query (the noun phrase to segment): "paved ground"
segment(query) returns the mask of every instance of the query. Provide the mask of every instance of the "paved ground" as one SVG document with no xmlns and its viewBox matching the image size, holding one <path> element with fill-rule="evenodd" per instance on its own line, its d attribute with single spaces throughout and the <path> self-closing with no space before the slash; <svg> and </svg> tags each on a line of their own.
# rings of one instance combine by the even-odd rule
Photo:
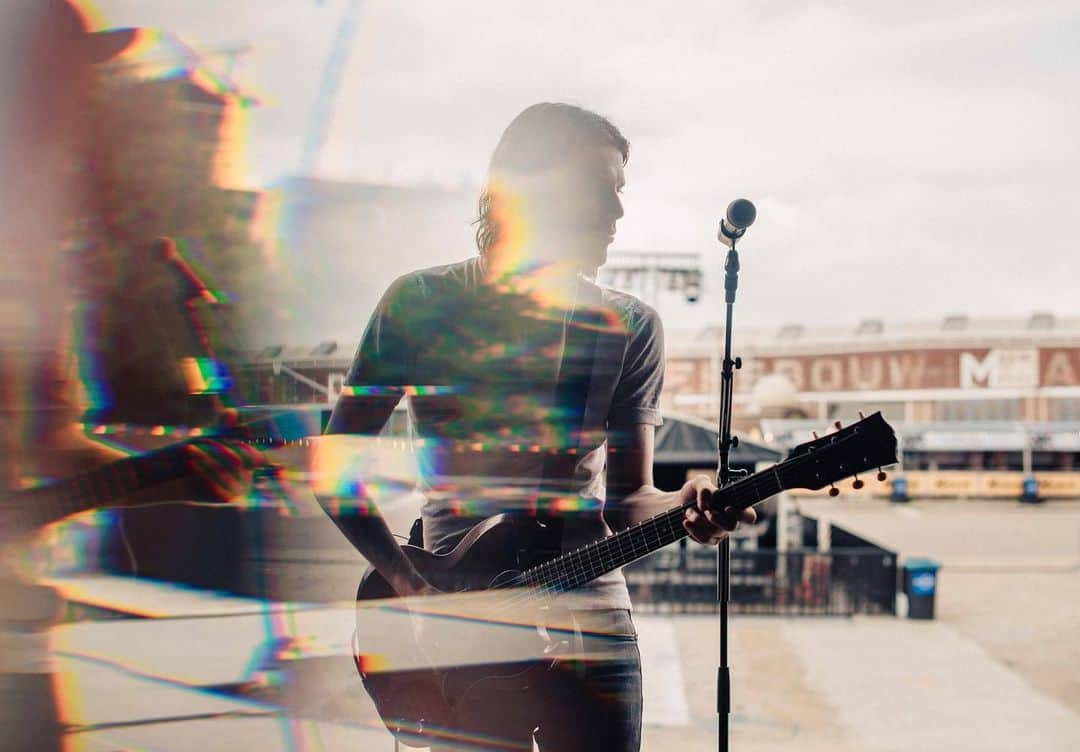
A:
<svg viewBox="0 0 1080 752">
<path fill-rule="evenodd" d="M 938 581 L 937 617 L 961 635 L 973 641 L 1001 664 L 1010 668 L 1035 688 L 1080 713 L 1080 502 L 1052 502 L 1033 506 L 999 501 L 926 501 L 897 506 L 883 501 L 818 501 L 802 504 L 804 511 L 816 515 L 825 514 L 843 526 L 898 551 L 902 557 L 931 556 L 942 563 Z"/>
<path fill-rule="evenodd" d="M 1033 508 L 1001 503 L 931 502 L 903 506 L 839 500 L 806 504 L 806 511 L 825 515 L 908 556 L 930 555 L 944 562 L 939 581 L 938 619 L 930 623 L 883 617 L 845 619 L 737 617 L 732 621 L 731 650 L 735 687 L 731 749 L 849 752 L 908 750 L 1074 750 L 1080 748 L 1080 574 L 1080 504 L 1059 503 Z M 223 598 L 134 579 L 83 579 L 70 583 L 73 597 L 94 606 L 152 617 L 76 623 L 56 629 L 55 640 L 64 677 L 65 716 L 74 726 L 71 749 L 268 750 L 392 750 L 393 746 L 359 685 L 349 657 L 352 608 L 283 606 L 252 599 Z M 711 616 L 638 616 L 645 673 L 645 750 L 715 750 L 716 625 Z M 348 596 L 357 563 L 323 550 L 322 570 L 344 573 L 341 589 Z M 288 589 L 303 587 L 308 575 L 287 571 Z M 274 651 L 268 640 L 288 637 Z"/>
</svg>

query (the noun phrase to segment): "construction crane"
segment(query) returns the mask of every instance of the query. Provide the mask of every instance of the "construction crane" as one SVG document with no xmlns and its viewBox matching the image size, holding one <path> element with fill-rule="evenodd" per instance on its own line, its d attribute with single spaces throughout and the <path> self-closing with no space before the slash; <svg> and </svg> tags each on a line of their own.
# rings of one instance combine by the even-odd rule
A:
<svg viewBox="0 0 1080 752">
<path fill-rule="evenodd" d="M 157 31 L 154 37 L 158 43 L 147 53 L 132 58 L 120 57 L 108 66 L 121 69 L 136 69 L 144 72 L 160 69 L 179 69 L 190 75 L 198 74 L 210 82 L 219 93 L 226 95 L 244 107 L 259 104 L 255 98 L 241 92 L 241 88 L 231 78 L 237 59 L 253 51 L 253 45 L 247 44 L 194 48 L 172 31 Z M 212 58 L 226 58 L 224 67 L 207 63 Z"/>
<path fill-rule="evenodd" d="M 313 174 L 317 168 L 333 116 L 333 112 L 345 68 L 350 54 L 359 16 L 363 6 L 363 0 L 348 0 L 343 16 L 336 33 L 330 54 L 323 70 L 319 91 L 311 113 L 300 163 L 300 174 L 305 176 Z M 322 0 L 318 0 L 318 5 L 323 5 Z"/>
</svg>

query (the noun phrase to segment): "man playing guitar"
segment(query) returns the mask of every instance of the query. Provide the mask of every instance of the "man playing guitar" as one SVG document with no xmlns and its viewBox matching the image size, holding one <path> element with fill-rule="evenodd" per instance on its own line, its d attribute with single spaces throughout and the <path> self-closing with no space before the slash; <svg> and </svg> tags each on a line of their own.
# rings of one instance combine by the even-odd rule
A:
<svg viewBox="0 0 1080 752">
<path fill-rule="evenodd" d="M 652 462 L 664 363 L 662 326 L 655 311 L 632 296 L 598 286 L 594 281 L 623 212 L 620 196 L 630 145 L 612 123 L 596 114 L 571 105 L 544 103 L 529 107 L 511 122 L 494 151 L 477 221 L 478 258 L 403 275 L 388 289 L 370 320 L 327 429 L 330 434 L 377 434 L 404 395 L 420 441 L 417 449 L 426 501 L 421 513 L 424 548 L 437 553 L 448 553 L 480 522 L 502 512 L 543 520 L 546 534 L 525 545 L 559 554 L 691 500 L 682 524 L 696 541 L 715 545 L 741 521 L 754 521 L 754 510 L 719 512 L 708 507 L 716 486 L 704 475 L 687 482 L 680 491 L 662 492 L 653 486 Z M 563 662 L 521 693 L 479 692 L 460 703 L 447 738 L 480 749 L 531 749 L 534 737 L 541 750 L 637 750 L 640 745 L 641 703 L 640 665 L 625 579 L 617 569 L 559 597 L 580 632 L 607 635 L 603 657 Z M 350 514 L 337 505 L 323 503 L 341 530 L 400 596 L 437 592 L 402 552 L 371 499 L 363 497 Z"/>
<path fill-rule="evenodd" d="M 15 525 L 28 511 L 18 492 L 27 486 L 83 474 L 127 457 L 125 453 L 88 439 L 77 424 L 80 412 L 71 340 L 72 289 L 69 283 L 72 263 L 61 250 L 84 218 L 86 107 L 94 65 L 120 53 L 136 36 L 132 29 L 90 34 L 85 20 L 67 0 L 11 0 L 0 9 L 0 46 L 5 56 L 0 67 L 0 106 L 5 116 L 0 128 L 0 196 L 5 213 L 0 229 L 0 471 L 0 546 L 33 534 L 34 529 Z M 47 652 L 47 627 L 57 616 L 62 601 L 50 589 L 24 582 L 0 559 L 0 732 L 4 749 L 46 752 L 63 747 L 52 669 Z M 254 467 L 263 463 L 257 452 L 244 446 L 209 441 L 186 447 L 187 478 L 110 498 L 108 504 L 127 505 L 189 499 L 227 501 L 248 489 Z"/>
</svg>

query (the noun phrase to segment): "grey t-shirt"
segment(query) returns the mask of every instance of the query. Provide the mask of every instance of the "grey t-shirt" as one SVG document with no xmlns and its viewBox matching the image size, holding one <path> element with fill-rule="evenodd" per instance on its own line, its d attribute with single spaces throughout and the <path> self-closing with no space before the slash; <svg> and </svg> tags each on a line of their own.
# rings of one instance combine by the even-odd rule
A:
<svg viewBox="0 0 1080 752">
<path fill-rule="evenodd" d="M 425 548 L 441 553 L 451 550 L 470 528 L 489 516 L 508 511 L 557 516 L 562 520 L 562 550 L 569 551 L 612 533 L 603 520 L 606 444 L 609 434 L 641 424 L 660 425 L 659 399 L 663 378 L 663 331 L 656 311 L 632 296 L 579 280 L 573 306 L 555 306 L 536 298 L 498 290 L 484 281 L 478 257 L 459 263 L 417 271 L 397 279 L 385 293 L 367 327 L 345 382 L 355 392 L 406 394 L 417 437 L 415 444 L 426 501 L 422 509 Z M 630 608 L 624 577 L 617 570 L 564 597 L 573 608 Z"/>
</svg>

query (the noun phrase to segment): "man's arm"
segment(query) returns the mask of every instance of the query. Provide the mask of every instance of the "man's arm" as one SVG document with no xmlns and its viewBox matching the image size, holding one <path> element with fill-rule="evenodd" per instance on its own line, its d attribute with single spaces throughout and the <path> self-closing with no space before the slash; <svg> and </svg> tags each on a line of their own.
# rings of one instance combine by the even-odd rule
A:
<svg viewBox="0 0 1080 752">
<path fill-rule="evenodd" d="M 86 434 L 78 419 L 88 406 L 80 396 L 78 367 L 65 337 L 32 377 L 43 381 L 47 386 L 46 409 L 26 411 L 27 426 L 20 430 L 30 438 L 22 449 L 22 470 L 38 477 L 60 480 L 83 474 L 131 457 L 131 453 L 123 451 Z M 188 476 L 158 483 L 102 500 L 102 506 L 135 506 L 177 501 L 229 502 L 250 491 L 254 469 L 267 464 L 261 452 L 246 444 L 216 441 L 208 438 L 185 446 L 185 457 L 192 474 Z M 236 410 L 223 410 L 221 419 L 235 425 L 237 418 Z"/>
<path fill-rule="evenodd" d="M 333 499 L 316 494 L 319 503 L 349 541 L 390 584 L 397 593 L 404 596 L 425 592 L 432 589 L 404 554 L 382 517 L 374 500 L 368 497 L 344 500 L 344 505 L 332 504 Z M 393 412 L 400 399 L 400 395 L 384 396 L 359 396 L 345 393 L 340 397 L 333 410 L 324 435 L 377 435 Z"/>
<path fill-rule="evenodd" d="M 667 510 L 694 501 L 693 505 L 688 507 L 683 524 L 690 537 L 701 543 L 716 544 L 741 522 L 754 523 L 756 515 L 752 507 L 736 515 L 730 507 L 725 510 L 713 510 L 712 503 L 716 486 L 708 476 L 700 475 L 687 481 L 679 491 L 663 492 L 653 485 L 653 465 L 655 446 L 655 429 L 652 425 L 638 424 L 608 430 L 607 481 L 607 496 L 604 515 L 609 525 L 617 531 L 638 523 Z"/>
<path fill-rule="evenodd" d="M 628 502 L 628 498 L 647 488 L 658 492 L 653 485 L 653 464 L 655 440 L 655 427 L 647 424 L 638 424 L 609 430 L 607 436 L 607 455 L 605 517 L 611 529 L 618 531 L 635 524 L 673 505 L 673 501 L 665 507 L 659 508 L 664 502 L 656 497 L 655 505 L 645 504 L 645 496 L 637 496 L 638 502 Z"/>
<path fill-rule="evenodd" d="M 410 274 L 395 281 L 383 295 L 366 327 L 359 347 L 344 381 L 345 387 L 334 408 L 321 442 L 333 441 L 332 435 L 376 436 L 390 417 L 408 385 L 417 383 L 416 365 L 417 353 L 429 323 L 419 317 L 427 311 L 419 289 Z M 361 498 L 335 498 L 316 493 L 319 503 L 349 541 L 401 595 L 410 595 L 430 589 L 403 552 L 384 521 L 374 500 L 364 494 L 362 478 L 360 483 L 349 483 L 349 487 L 361 489 L 353 495 Z"/>
</svg>

